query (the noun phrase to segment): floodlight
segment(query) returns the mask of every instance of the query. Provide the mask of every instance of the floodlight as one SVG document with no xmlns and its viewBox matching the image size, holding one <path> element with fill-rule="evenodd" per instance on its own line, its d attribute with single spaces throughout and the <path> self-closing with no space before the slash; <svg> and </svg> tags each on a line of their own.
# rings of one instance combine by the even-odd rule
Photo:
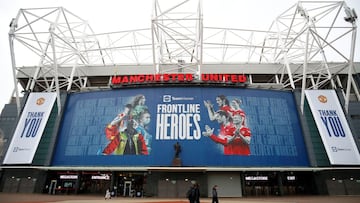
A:
<svg viewBox="0 0 360 203">
<path fill-rule="evenodd" d="M 357 19 L 357 15 L 354 9 L 350 9 L 349 7 L 345 7 L 346 18 L 345 16 L 344 19 L 346 22 L 350 22 L 352 23 Z"/>
</svg>

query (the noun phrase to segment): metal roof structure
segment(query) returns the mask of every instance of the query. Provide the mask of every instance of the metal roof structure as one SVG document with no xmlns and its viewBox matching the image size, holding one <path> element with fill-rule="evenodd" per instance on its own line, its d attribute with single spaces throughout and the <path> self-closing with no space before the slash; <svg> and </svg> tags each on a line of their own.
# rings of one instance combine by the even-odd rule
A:
<svg viewBox="0 0 360 203">
<path fill-rule="evenodd" d="M 354 10 L 348 7 L 344 1 L 300 1 L 279 15 L 273 22 L 268 30 L 251 30 L 236 28 L 203 27 L 202 0 L 184 0 L 172 1 L 173 5 L 167 7 L 164 0 L 154 0 L 151 28 L 103 33 L 95 33 L 86 21 L 63 7 L 20 9 L 17 15 L 10 24 L 9 39 L 15 90 L 19 110 L 20 108 L 18 83 L 22 86 L 23 91 L 48 92 L 58 92 L 57 103 L 60 110 L 60 91 L 81 91 L 93 88 L 110 88 L 111 75 L 141 74 L 190 73 L 197 77 L 202 73 L 240 73 L 248 75 L 250 88 L 302 89 L 302 105 L 304 101 L 304 89 L 342 89 L 345 99 L 345 107 L 347 111 L 350 100 L 360 101 L 359 89 L 353 77 L 355 73 L 360 73 L 360 64 L 354 63 L 354 55 L 357 27 L 357 16 Z"/>
</svg>

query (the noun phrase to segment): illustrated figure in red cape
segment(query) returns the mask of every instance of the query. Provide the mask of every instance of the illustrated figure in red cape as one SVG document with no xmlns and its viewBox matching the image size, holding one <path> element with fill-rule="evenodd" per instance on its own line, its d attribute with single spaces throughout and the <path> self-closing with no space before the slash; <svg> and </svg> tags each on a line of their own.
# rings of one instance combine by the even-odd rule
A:
<svg viewBox="0 0 360 203">
<path fill-rule="evenodd" d="M 132 120 L 129 120 L 126 128 L 123 132 L 119 132 L 117 127 L 116 125 L 112 126 L 108 126 L 105 130 L 106 134 L 106 136 L 111 138 L 112 140 L 111 141 L 106 147 L 103 151 L 103 154 L 108 155 L 112 154 L 117 155 L 123 155 L 127 154 L 134 155 L 148 155 L 148 152 L 146 144 L 143 135 L 139 133 L 136 129 L 138 124 L 135 120 L 131 119 Z"/>
<path fill-rule="evenodd" d="M 145 104 L 146 100 L 145 95 L 139 94 L 133 98 L 131 103 L 126 104 L 123 112 L 119 114 L 109 123 L 105 129 L 106 138 L 110 141 L 101 154 L 108 155 L 112 154 L 117 155 L 129 154 L 140 155 L 149 155 L 151 148 L 151 142 L 152 136 L 147 132 L 146 128 L 150 121 L 150 114 L 148 108 Z"/>
</svg>

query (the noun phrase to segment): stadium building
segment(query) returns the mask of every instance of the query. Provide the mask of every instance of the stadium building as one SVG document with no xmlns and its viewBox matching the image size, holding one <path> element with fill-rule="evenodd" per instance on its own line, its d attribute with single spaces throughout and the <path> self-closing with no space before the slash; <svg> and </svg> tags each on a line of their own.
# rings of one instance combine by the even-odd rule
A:
<svg viewBox="0 0 360 203">
<path fill-rule="evenodd" d="M 360 126 L 360 62 L 354 62 L 357 21 L 356 12 L 343 1 L 311 2 L 300 1 L 282 13 L 266 31 L 203 26 L 202 0 L 181 1 L 169 6 L 166 1 L 154 0 L 151 28 L 98 34 L 94 33 L 86 21 L 62 7 L 51 8 L 21 9 L 10 24 L 9 40 L 15 88 L 13 100 L 3 108 L 0 118 L 1 142 L 0 154 L 1 172 L 0 192 L 64 194 L 103 194 L 108 187 L 118 196 L 184 197 L 188 188 L 195 183 L 199 183 L 202 197 L 211 196 L 211 188 L 218 184 L 220 197 L 288 195 L 360 195 L 360 157 L 359 152 Z"/>
</svg>

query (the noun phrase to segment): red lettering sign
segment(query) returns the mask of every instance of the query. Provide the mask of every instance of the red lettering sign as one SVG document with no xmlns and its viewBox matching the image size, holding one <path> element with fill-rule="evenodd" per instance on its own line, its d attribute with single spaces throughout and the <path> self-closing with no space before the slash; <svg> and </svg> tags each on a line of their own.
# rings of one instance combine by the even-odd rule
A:
<svg viewBox="0 0 360 203">
<path fill-rule="evenodd" d="M 192 74 L 157 74 L 153 75 L 132 75 L 112 76 L 111 81 L 112 85 L 122 85 L 131 84 L 152 83 L 163 82 L 167 83 L 186 82 L 191 82 L 195 79 Z M 202 74 L 199 82 L 208 83 L 206 82 L 215 83 L 244 83 L 247 81 L 247 77 L 243 74 Z"/>
</svg>

